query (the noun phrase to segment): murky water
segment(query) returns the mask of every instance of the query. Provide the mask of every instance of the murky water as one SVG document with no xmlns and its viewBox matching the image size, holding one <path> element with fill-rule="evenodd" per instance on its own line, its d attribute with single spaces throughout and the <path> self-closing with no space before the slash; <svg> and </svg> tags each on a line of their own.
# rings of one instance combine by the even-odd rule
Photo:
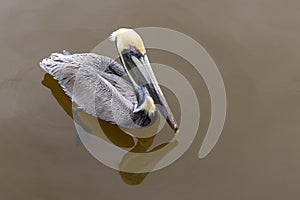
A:
<svg viewBox="0 0 300 200">
<path fill-rule="evenodd" d="M 0 2 L 0 53 L 1 57 L 0 80 L 0 100 L 1 104 L 0 122 L 2 130 L 0 143 L 1 171 L 0 193 L 3 199 L 154 199 L 272 199 L 299 198 L 300 168 L 299 152 L 300 148 L 299 119 L 300 82 L 299 73 L 300 30 L 299 13 L 300 3 L 292 0 L 286 1 L 268 0 L 262 1 L 238 0 L 218 1 L 115 1 L 61 1 L 55 0 L 29 1 L 14 0 Z M 72 108 L 69 100 L 60 89 L 55 81 L 39 68 L 38 63 L 52 52 L 66 49 L 72 52 L 88 52 L 113 31 L 123 26 L 134 27 L 154 26 L 170 28 L 187 34 L 204 46 L 216 63 L 224 79 L 228 101 L 228 111 L 225 125 L 221 138 L 209 156 L 202 160 L 198 159 L 198 152 L 210 119 L 210 103 L 208 91 L 201 77 L 196 74 L 186 61 L 175 55 L 161 51 L 149 50 L 149 57 L 152 62 L 164 63 L 178 70 L 188 78 L 195 89 L 200 100 L 201 116 L 200 129 L 192 145 L 180 159 L 168 167 L 152 173 L 134 174 L 119 172 L 106 167 L 91 156 L 78 139 L 72 118 Z M 148 151 L 153 142 L 152 138 L 142 139 L 135 145 L 131 137 L 123 134 L 107 136 L 115 145 L 140 152 Z M 178 102 L 173 97 L 170 91 L 163 89 L 174 113 L 177 118 L 181 114 L 175 109 Z M 103 124 L 105 128 L 111 129 L 110 124 Z M 164 139 L 172 138 L 169 134 Z"/>
</svg>

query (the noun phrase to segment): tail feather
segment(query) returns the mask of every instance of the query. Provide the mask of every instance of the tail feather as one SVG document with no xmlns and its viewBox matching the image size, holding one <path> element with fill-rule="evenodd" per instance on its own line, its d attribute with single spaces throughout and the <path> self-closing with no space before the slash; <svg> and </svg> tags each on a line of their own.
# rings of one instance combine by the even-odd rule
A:
<svg viewBox="0 0 300 200">
<path fill-rule="evenodd" d="M 64 55 L 68 55 L 67 54 L 53 53 L 52 53 L 49 58 L 44 58 L 40 63 L 40 67 L 45 71 L 51 75 L 53 76 L 58 69 L 64 66 L 64 65 L 61 64 L 65 61 Z"/>
</svg>

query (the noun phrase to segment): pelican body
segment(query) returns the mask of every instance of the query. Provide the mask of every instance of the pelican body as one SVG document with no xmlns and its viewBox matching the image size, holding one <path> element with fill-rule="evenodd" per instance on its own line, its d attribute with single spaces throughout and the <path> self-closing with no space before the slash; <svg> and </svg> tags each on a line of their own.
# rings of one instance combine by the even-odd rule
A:
<svg viewBox="0 0 300 200">
<path fill-rule="evenodd" d="M 87 113 L 116 125 L 127 128 L 137 128 L 146 127 L 154 123 L 157 118 L 157 110 L 161 110 L 160 111 L 174 132 L 177 133 L 179 128 L 176 122 L 158 83 L 150 65 L 142 39 L 134 30 L 122 28 L 111 34 L 110 39 L 115 42 L 123 66 L 112 59 L 108 57 L 91 53 L 71 54 L 65 50 L 63 53 L 54 53 L 48 58 L 42 60 L 39 66 L 56 79 L 65 92 L 78 107 Z M 90 91 L 94 91 L 94 98 L 91 98 Z M 76 84 L 76 90 L 73 89 Z"/>
</svg>

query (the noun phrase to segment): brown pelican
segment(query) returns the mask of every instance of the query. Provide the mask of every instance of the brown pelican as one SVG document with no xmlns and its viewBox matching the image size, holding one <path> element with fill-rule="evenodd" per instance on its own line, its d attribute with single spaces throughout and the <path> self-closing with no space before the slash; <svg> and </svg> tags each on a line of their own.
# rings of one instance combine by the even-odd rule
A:
<svg viewBox="0 0 300 200">
<path fill-rule="evenodd" d="M 142 39 L 134 30 L 130 29 L 121 28 L 111 34 L 110 39 L 115 42 L 123 66 L 112 59 L 107 57 L 91 53 L 71 54 L 65 50 L 63 53 L 54 53 L 48 58 L 43 59 L 40 64 L 41 68 L 54 77 L 59 83 L 65 92 L 80 109 L 96 117 L 114 124 L 127 128 L 137 128 L 149 126 L 157 119 L 157 107 L 171 128 L 177 133 L 179 128 L 163 94 L 150 65 Z M 85 94 L 91 90 L 95 91 L 94 99 L 90 98 Z M 76 81 L 76 94 L 74 93 L 73 88 Z"/>
</svg>

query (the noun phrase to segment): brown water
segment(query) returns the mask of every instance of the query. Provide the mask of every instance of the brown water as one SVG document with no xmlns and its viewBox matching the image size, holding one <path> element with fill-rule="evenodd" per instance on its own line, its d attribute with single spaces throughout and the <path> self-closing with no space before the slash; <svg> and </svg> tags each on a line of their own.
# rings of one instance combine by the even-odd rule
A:
<svg viewBox="0 0 300 200">
<path fill-rule="evenodd" d="M 300 70 L 299 66 L 300 36 L 300 2 L 293 0 L 282 1 L 276 0 L 178 1 L 129 1 L 125 0 L 97 1 L 44 0 L 38 1 L 5 0 L 0 3 L 0 53 L 1 57 L 0 80 L 1 112 L 0 116 L 1 132 L 0 148 L 1 168 L 0 195 L 4 199 L 181 199 L 298 199 L 300 195 L 299 189 L 300 179 L 300 136 L 299 132 Z M 153 26 L 170 28 L 187 34 L 204 46 L 216 63 L 224 79 L 228 101 L 228 113 L 222 136 L 210 155 L 201 161 L 197 155 L 209 122 L 210 114 L 210 104 L 208 92 L 202 78 L 197 76 L 187 62 L 171 54 L 158 51 L 148 51 L 151 61 L 164 63 L 177 69 L 182 69 L 197 91 L 201 109 L 201 118 L 200 129 L 196 138 L 189 150 L 176 162 L 165 169 L 147 174 L 135 174 L 121 173 L 105 166 L 93 158 L 78 141 L 74 124 L 70 115 L 70 103 L 61 92 L 54 81 L 43 72 L 38 66 L 39 61 L 53 52 L 66 49 L 72 52 L 88 52 L 113 31 L 120 27 L 143 27 Z M 119 145 L 127 147 L 133 144 L 129 137 L 121 136 L 114 141 Z M 141 146 L 146 147 L 151 140 L 140 142 Z M 172 94 L 165 89 L 167 99 L 172 99 Z M 177 103 L 170 100 L 170 106 L 174 107 Z M 144 151 L 141 147 L 137 146 L 135 150 Z"/>
</svg>

